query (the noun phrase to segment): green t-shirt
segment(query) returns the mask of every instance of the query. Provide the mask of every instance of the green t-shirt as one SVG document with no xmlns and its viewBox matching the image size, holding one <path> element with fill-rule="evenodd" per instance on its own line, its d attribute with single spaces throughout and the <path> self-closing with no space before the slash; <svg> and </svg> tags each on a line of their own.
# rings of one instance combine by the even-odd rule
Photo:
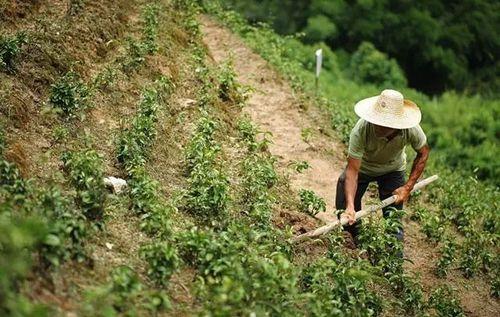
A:
<svg viewBox="0 0 500 317">
<path fill-rule="evenodd" d="M 426 136 L 420 125 L 409 129 L 401 129 L 395 137 L 390 140 L 384 137 L 376 137 L 374 129 L 374 125 L 361 118 L 351 132 L 349 142 L 348 155 L 353 158 L 361 159 L 361 163 L 360 172 L 370 176 L 379 176 L 394 171 L 404 171 L 406 168 L 406 157 L 405 148 L 407 144 L 410 144 L 414 150 L 420 150 L 426 143 Z"/>
</svg>

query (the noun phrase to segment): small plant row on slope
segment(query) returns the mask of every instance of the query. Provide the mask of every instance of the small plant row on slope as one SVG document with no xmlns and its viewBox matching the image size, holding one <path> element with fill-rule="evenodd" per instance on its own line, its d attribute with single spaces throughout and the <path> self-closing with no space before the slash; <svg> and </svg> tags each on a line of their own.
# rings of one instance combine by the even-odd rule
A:
<svg viewBox="0 0 500 317">
<path fill-rule="evenodd" d="M 225 201 L 224 207 L 230 209 L 235 203 L 228 205 L 226 200 L 220 200 L 221 196 L 204 199 L 219 192 L 212 190 L 219 181 L 208 176 L 208 182 L 188 182 L 186 201 L 197 199 L 197 204 L 187 204 L 189 212 L 199 220 L 200 225 L 176 235 L 184 263 L 198 269 L 197 295 L 203 306 L 199 313 L 206 316 L 258 315 L 295 316 L 314 309 L 316 316 L 339 316 L 345 312 L 358 312 L 364 315 L 374 315 L 378 301 L 375 295 L 367 290 L 368 277 L 357 283 L 353 292 L 351 280 L 355 277 L 347 275 L 340 265 L 331 261 L 327 264 L 317 263 L 306 272 L 301 273 L 301 268 L 292 264 L 292 251 L 285 234 L 271 225 L 273 198 L 270 192 L 276 181 L 273 158 L 262 151 L 269 140 L 257 143 L 255 133 L 256 129 L 244 118 L 238 125 L 243 144 L 248 150 L 247 156 L 241 164 L 242 197 L 236 201 L 241 203 L 241 213 L 226 209 L 224 221 L 219 221 L 220 214 L 211 207 Z M 224 165 L 217 165 L 215 153 L 220 153 L 220 146 L 215 138 L 214 128 L 222 129 L 210 116 L 202 115 L 186 153 L 186 166 L 190 175 L 198 168 L 203 171 L 205 165 L 223 168 Z M 208 85 L 209 81 L 217 76 L 204 71 L 202 50 L 195 50 L 200 64 L 200 78 L 207 88 L 199 90 L 206 95 L 199 97 L 202 112 L 216 111 L 213 106 L 214 96 L 222 96 L 212 88 L 218 85 Z M 353 262 L 346 257 L 345 261 L 355 268 L 363 266 Z M 339 299 L 332 304 L 331 298 Z M 188 25 L 197 25 L 195 20 Z M 205 221 L 212 216 L 212 221 Z M 318 294 L 320 288 L 323 292 Z"/>
<path fill-rule="evenodd" d="M 287 236 L 272 225 L 271 220 L 274 197 L 270 192 L 276 181 L 276 173 L 274 169 L 274 158 L 264 151 L 267 140 L 256 142 L 255 129 L 246 119 L 242 119 L 238 125 L 242 144 L 247 147 L 247 156 L 241 164 L 242 183 L 241 213 L 227 213 L 224 224 L 203 221 L 204 225 L 176 234 L 183 262 L 194 267 L 198 270 L 197 294 L 203 305 L 200 315 L 211 316 L 255 315 L 295 316 L 306 311 L 313 311 L 313 316 L 340 316 L 346 312 L 358 312 L 368 316 L 380 311 L 380 300 L 366 288 L 369 277 L 357 282 L 354 287 L 352 283 L 356 278 L 344 273 L 342 266 L 349 264 L 354 269 L 360 269 L 364 265 L 355 263 L 338 253 L 337 257 L 342 258 L 345 262 L 326 261 L 322 260 L 312 264 L 303 271 L 292 263 L 292 248 L 287 242 Z"/>
<path fill-rule="evenodd" d="M 85 241 L 93 229 L 95 222 L 89 222 L 86 216 L 87 212 L 101 210 L 102 197 L 95 203 L 93 195 L 87 195 L 88 189 L 84 186 L 94 183 L 88 179 L 101 174 L 103 168 L 99 165 L 90 172 L 85 153 L 71 153 L 72 159 L 78 158 L 78 164 L 73 162 L 69 164 L 68 171 L 74 176 L 72 180 L 77 188 L 77 193 L 75 197 L 66 193 L 56 186 L 40 187 L 35 185 L 33 180 L 26 180 L 21 177 L 19 170 L 14 164 L 7 162 L 0 154 L 0 216 L 2 229 L 0 235 L 0 257 L 5 260 L 0 262 L 0 288 L 3 295 L 0 301 L 0 315 L 6 315 L 17 314 L 42 316 L 48 312 L 47 308 L 32 303 L 19 294 L 19 289 L 34 263 L 34 270 L 46 278 L 50 278 L 50 269 L 58 267 L 62 263 L 68 260 L 74 260 L 81 262 L 90 259 L 85 250 Z M 3 153 L 4 144 L 2 139 L 0 147 Z M 98 160 L 96 156 L 91 155 L 90 159 Z"/>
<path fill-rule="evenodd" d="M 436 237 L 438 241 L 447 236 L 453 237 L 453 229 L 448 225 L 453 225 L 464 234 L 466 242 L 462 243 L 457 243 L 457 251 L 460 255 L 462 268 L 466 277 L 473 276 L 481 266 L 492 276 L 492 295 L 498 294 L 498 273 L 500 266 L 497 244 L 500 233 L 498 214 L 498 190 L 477 181 L 474 177 L 450 171 L 444 164 L 430 162 L 427 170 L 440 174 L 441 179 L 425 197 L 441 211 L 437 214 L 433 211 L 429 211 L 424 218 L 430 223 L 424 226 L 424 230 Z M 297 46 L 305 47 L 296 41 L 290 41 L 276 34 L 267 27 L 250 27 L 243 18 L 234 12 L 223 10 L 211 1 L 204 1 L 204 9 L 218 17 L 222 22 L 241 35 L 247 43 L 282 72 L 290 81 L 294 89 L 302 92 L 307 91 L 308 83 L 313 76 L 310 71 L 306 70 L 295 54 L 289 54 L 298 50 Z M 338 131 L 343 141 L 347 143 L 350 130 L 356 119 L 351 107 L 320 96 L 316 98 L 318 103 L 332 111 L 332 127 Z M 340 99 L 328 91 L 327 96 L 334 99 Z M 444 232 L 452 231 L 444 235 L 437 230 Z M 339 93 L 337 88 L 333 93 Z M 469 246 L 474 246 L 471 252 Z M 326 74 L 331 70 L 325 69 Z"/>
<path fill-rule="evenodd" d="M 171 204 L 165 203 L 160 197 L 157 182 L 152 179 L 144 167 L 149 155 L 150 150 L 156 136 L 156 126 L 159 108 L 165 104 L 173 85 L 167 77 L 160 77 L 153 86 L 144 90 L 138 108 L 137 114 L 132 120 L 131 126 L 122 133 L 118 141 L 118 160 L 124 168 L 128 177 L 133 211 L 141 218 L 141 229 L 155 239 L 152 243 L 143 245 L 139 251 L 140 257 L 144 259 L 148 264 L 147 274 L 158 287 L 166 287 L 170 278 L 178 269 L 180 264 L 176 248 L 172 242 L 172 229 L 170 217 L 175 207 Z M 155 292 L 155 308 L 164 309 L 171 306 L 167 296 L 163 291 Z"/>
<path fill-rule="evenodd" d="M 51 91 L 49 99 L 50 104 L 65 118 L 83 117 L 86 109 L 93 107 L 91 98 L 98 89 L 107 88 L 114 82 L 118 74 L 117 67 L 111 64 L 95 76 L 89 85 L 82 81 L 79 74 L 73 71 L 70 71 L 56 81 L 51 87 Z M 141 42 L 131 38 L 128 39 L 128 49 L 126 55 L 118 58 L 115 62 L 120 64 L 123 72 L 129 74 L 138 69 L 144 63 L 146 56 L 156 53 L 159 47 L 157 42 L 159 22 L 159 16 L 161 8 L 157 3 L 145 5 L 141 16 L 142 30 L 142 37 Z"/>
</svg>

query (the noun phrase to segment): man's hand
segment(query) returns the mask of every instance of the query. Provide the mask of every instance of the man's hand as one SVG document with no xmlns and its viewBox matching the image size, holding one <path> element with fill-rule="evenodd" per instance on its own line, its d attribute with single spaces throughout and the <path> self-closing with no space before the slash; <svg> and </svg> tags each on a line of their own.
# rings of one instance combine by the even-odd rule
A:
<svg viewBox="0 0 500 317">
<path fill-rule="evenodd" d="M 354 208 L 346 208 L 346 210 L 340 215 L 341 222 L 343 218 L 346 218 L 348 220 L 348 224 L 350 225 L 354 224 L 356 220 L 355 219 L 355 212 Z"/>
<path fill-rule="evenodd" d="M 392 194 L 397 196 L 396 197 L 395 204 L 397 204 L 406 203 L 408 200 L 410 196 L 411 190 L 409 186 L 405 185 L 394 190 Z"/>
</svg>

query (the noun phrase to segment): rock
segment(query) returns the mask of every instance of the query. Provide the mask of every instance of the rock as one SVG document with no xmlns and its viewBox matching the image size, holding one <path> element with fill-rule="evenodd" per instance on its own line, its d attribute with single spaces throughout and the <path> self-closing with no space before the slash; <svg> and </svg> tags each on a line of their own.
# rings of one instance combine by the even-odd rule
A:
<svg viewBox="0 0 500 317">
<path fill-rule="evenodd" d="M 112 189 L 113 193 L 119 194 L 120 193 L 127 187 L 127 184 L 125 180 L 120 178 L 116 178 L 112 176 L 104 178 L 104 182 L 106 186 Z"/>
<path fill-rule="evenodd" d="M 196 105 L 197 101 L 192 99 L 186 98 L 180 100 L 180 104 L 181 104 L 183 108 L 188 108 L 192 106 Z"/>
<path fill-rule="evenodd" d="M 106 242 L 105 245 L 107 249 L 112 250 L 112 249 L 114 245 L 111 243 Z"/>
</svg>

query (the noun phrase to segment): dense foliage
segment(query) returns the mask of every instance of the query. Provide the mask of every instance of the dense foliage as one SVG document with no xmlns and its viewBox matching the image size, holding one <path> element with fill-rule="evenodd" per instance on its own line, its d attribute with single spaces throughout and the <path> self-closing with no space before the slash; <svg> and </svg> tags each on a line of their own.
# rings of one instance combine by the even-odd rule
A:
<svg viewBox="0 0 500 317">
<path fill-rule="evenodd" d="M 500 9 L 500 3 L 492 0 L 470 1 L 447 1 L 439 0 L 414 2 L 395 0 L 373 1 L 316 0 L 298 1 L 279 1 L 275 0 L 253 1 L 234 1 L 225 1 L 252 21 L 265 21 L 271 23 L 274 29 L 283 34 L 291 34 L 304 31 L 304 41 L 308 43 L 325 41 L 332 49 L 354 52 L 363 41 L 372 42 L 377 48 L 395 58 L 404 70 L 411 86 L 428 93 L 440 93 L 447 89 L 468 90 L 497 94 L 499 86 L 499 64 L 500 41 L 496 34 L 500 26 L 500 19 L 497 13 Z"/>
</svg>

